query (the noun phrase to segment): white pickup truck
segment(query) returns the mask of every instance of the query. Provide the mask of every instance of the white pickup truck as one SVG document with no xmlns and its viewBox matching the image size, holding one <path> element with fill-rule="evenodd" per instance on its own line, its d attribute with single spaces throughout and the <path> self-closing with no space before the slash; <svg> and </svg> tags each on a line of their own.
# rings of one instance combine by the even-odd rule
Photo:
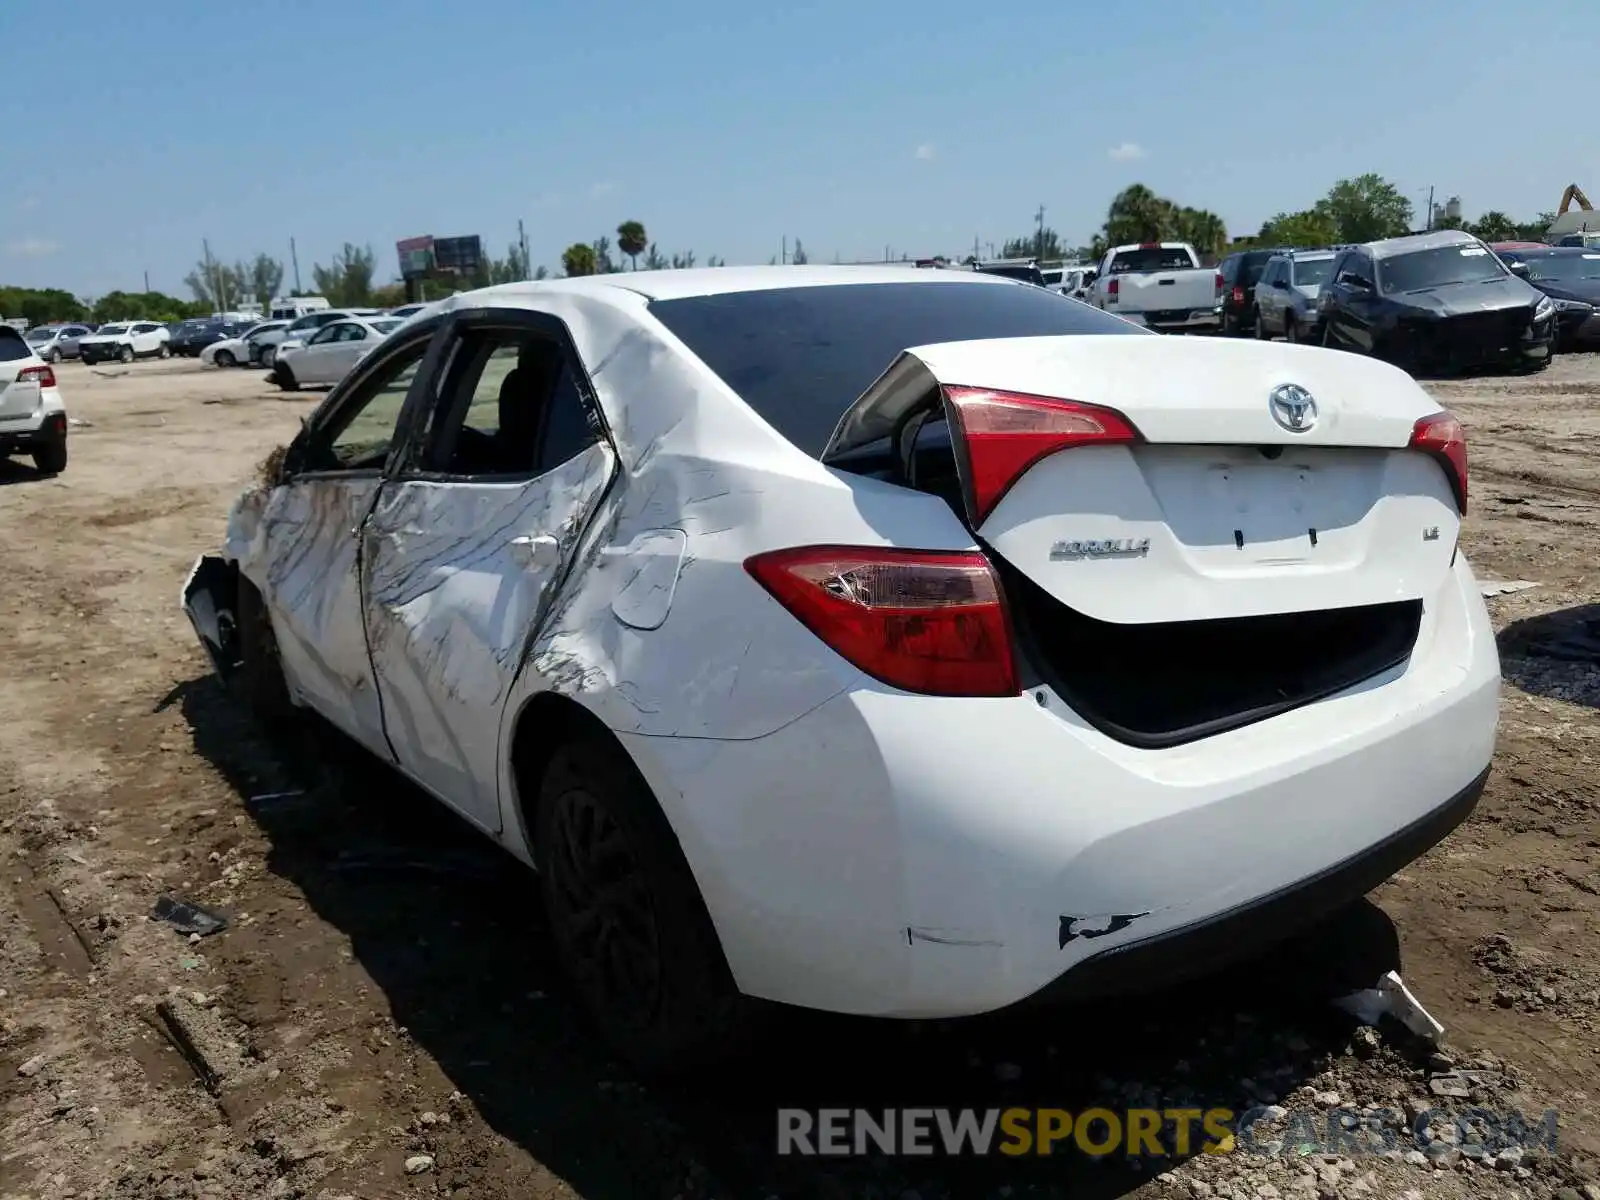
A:
<svg viewBox="0 0 1600 1200">
<path fill-rule="evenodd" d="M 1222 275 L 1213 268 L 1202 267 L 1197 252 L 1187 243 L 1165 242 L 1121 245 L 1110 249 L 1101 261 L 1090 299 L 1096 307 L 1159 331 L 1207 331 L 1221 327 Z"/>
</svg>

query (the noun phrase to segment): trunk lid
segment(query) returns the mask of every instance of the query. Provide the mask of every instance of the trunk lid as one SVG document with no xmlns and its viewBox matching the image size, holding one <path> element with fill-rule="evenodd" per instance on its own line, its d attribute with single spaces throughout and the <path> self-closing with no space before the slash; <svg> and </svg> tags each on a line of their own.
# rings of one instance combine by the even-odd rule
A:
<svg viewBox="0 0 1600 1200">
<path fill-rule="evenodd" d="M 1245 617 L 1416 601 L 1437 591 L 1453 561 L 1460 520 L 1448 476 L 1433 458 L 1407 449 L 1416 421 L 1442 410 L 1404 371 L 1365 357 L 1288 344 L 1152 337 L 1071 336 L 948 343 L 910 349 L 843 416 L 823 459 L 884 438 L 935 386 L 980 388 L 1101 406 L 1125 415 L 1142 437 L 1133 445 L 1083 445 L 1053 453 L 1027 468 L 980 523 L 976 533 L 998 557 L 1059 603 L 1094 620 L 1124 625 Z M 1268 398 L 1280 385 L 1296 385 L 1314 398 L 1316 419 L 1301 433 L 1276 420 Z"/>
</svg>

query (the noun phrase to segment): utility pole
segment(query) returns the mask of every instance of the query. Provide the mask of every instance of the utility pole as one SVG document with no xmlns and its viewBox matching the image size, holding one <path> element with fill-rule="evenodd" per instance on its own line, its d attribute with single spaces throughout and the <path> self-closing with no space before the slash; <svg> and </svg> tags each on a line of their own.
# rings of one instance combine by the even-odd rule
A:
<svg viewBox="0 0 1600 1200">
<path fill-rule="evenodd" d="M 1036 215 L 1037 225 L 1036 252 L 1035 259 L 1042 259 L 1044 246 L 1043 239 L 1045 207 L 1041 203 Z"/>
<path fill-rule="evenodd" d="M 786 235 L 783 235 L 781 243 L 781 252 L 780 263 L 786 266 L 788 262 L 787 251 L 787 240 Z"/>
<path fill-rule="evenodd" d="M 1432 231 L 1434 224 L 1435 217 L 1434 200 L 1434 185 L 1430 185 L 1429 189 L 1428 208 L 1428 217 L 1427 230 Z"/>
<path fill-rule="evenodd" d="M 523 221 L 519 218 L 518 225 L 519 242 L 521 249 L 523 271 L 522 276 L 524 280 L 530 279 L 532 274 L 528 245 Z"/>
<path fill-rule="evenodd" d="M 973 257 L 975 260 L 980 258 L 980 245 L 979 236 L 975 234 L 973 245 Z"/>
<path fill-rule="evenodd" d="M 290 243 L 291 255 L 294 283 L 294 290 L 297 295 L 301 292 L 301 281 L 297 256 L 295 239 L 291 236 Z"/>
<path fill-rule="evenodd" d="M 150 292 L 150 288 L 148 274 L 147 270 L 143 272 L 144 286 L 144 291 L 147 295 Z"/>
<path fill-rule="evenodd" d="M 221 311 L 221 297 L 220 278 L 210 252 L 208 240 L 203 239 L 203 260 L 207 285 L 211 292 L 211 300 L 216 311 Z"/>
</svg>

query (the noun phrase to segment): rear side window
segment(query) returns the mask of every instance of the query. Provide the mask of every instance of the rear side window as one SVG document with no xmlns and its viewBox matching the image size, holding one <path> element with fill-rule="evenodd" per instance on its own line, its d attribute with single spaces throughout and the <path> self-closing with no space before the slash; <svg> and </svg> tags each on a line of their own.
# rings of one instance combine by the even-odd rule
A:
<svg viewBox="0 0 1600 1200">
<path fill-rule="evenodd" d="M 819 457 L 844 411 L 908 348 L 945 342 L 1015 337 L 1095 334 L 1158 335 L 1052 292 L 1021 284 L 949 282 L 917 282 L 832 285 L 732 293 L 653 302 L 649 310 L 744 401 L 802 451 Z"/>
<path fill-rule="evenodd" d="M 10 326 L 0 326 L 0 361 L 15 361 L 30 357 L 33 352 L 22 335 Z"/>
<path fill-rule="evenodd" d="M 1110 274 L 1133 273 L 1144 273 L 1160 271 L 1190 269 L 1196 265 L 1186 250 L 1179 248 L 1142 247 L 1137 249 L 1119 252 L 1113 258 L 1109 268 Z"/>
</svg>

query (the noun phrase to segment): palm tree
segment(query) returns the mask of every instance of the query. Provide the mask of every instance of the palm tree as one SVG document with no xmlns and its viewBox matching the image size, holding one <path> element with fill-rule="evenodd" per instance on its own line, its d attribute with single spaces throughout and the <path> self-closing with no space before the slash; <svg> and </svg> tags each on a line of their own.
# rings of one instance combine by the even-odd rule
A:
<svg viewBox="0 0 1600 1200">
<path fill-rule="evenodd" d="M 637 257 L 647 249 L 649 242 L 644 224 L 635 220 L 626 220 L 617 227 L 618 247 L 619 251 L 631 259 L 632 269 L 637 270 Z"/>
<path fill-rule="evenodd" d="M 1171 202 L 1156 195 L 1144 184 L 1133 184 L 1118 193 L 1109 206 L 1107 219 L 1104 229 L 1106 239 L 1110 244 L 1135 243 L 1162 240 L 1172 232 L 1177 210 Z"/>
<path fill-rule="evenodd" d="M 1183 207 L 1177 211 L 1173 232 L 1177 240 L 1188 242 L 1203 256 L 1219 256 L 1227 244 L 1227 231 L 1224 223 L 1218 215 L 1209 211 Z"/>
<path fill-rule="evenodd" d="M 567 277 L 588 276 L 596 273 L 596 257 L 594 247 L 584 243 L 575 243 L 567 248 L 562 255 L 563 268 Z"/>
</svg>

